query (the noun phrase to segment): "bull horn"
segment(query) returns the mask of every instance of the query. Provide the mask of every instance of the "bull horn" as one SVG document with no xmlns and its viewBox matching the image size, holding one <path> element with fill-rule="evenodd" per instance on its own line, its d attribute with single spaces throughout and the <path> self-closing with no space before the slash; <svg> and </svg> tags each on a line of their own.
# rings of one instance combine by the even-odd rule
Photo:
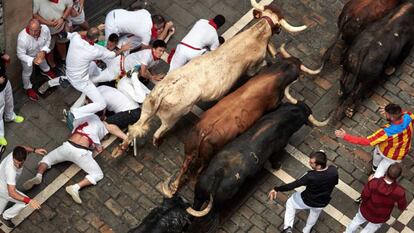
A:
<svg viewBox="0 0 414 233">
<path fill-rule="evenodd" d="M 288 101 L 293 104 L 297 104 L 298 102 L 298 100 L 291 96 L 289 92 L 290 91 L 290 87 L 293 83 L 297 82 L 295 81 L 293 82 L 286 87 L 284 91 L 284 94 Z"/>
<path fill-rule="evenodd" d="M 279 22 L 283 28 L 285 28 L 287 31 L 292 32 L 299 32 L 304 30 L 308 27 L 306 25 L 298 26 L 293 26 L 288 23 L 285 19 L 281 19 Z"/>
<path fill-rule="evenodd" d="M 285 43 L 283 43 L 280 48 L 279 47 L 281 53 L 284 58 L 288 58 L 293 57 L 286 51 L 285 47 Z"/>
<path fill-rule="evenodd" d="M 195 210 L 191 207 L 188 207 L 186 210 L 187 213 L 193 216 L 198 217 L 202 217 L 208 214 L 212 208 L 213 204 L 213 198 L 211 194 L 210 193 L 210 198 L 209 202 L 207 206 L 204 210 L 199 211 Z"/>
<path fill-rule="evenodd" d="M 302 71 L 307 73 L 311 75 L 315 75 L 320 73 L 323 67 L 321 66 L 319 69 L 315 70 L 310 69 L 304 65 L 302 64 L 301 63 L 300 68 Z"/>
<path fill-rule="evenodd" d="M 260 11 L 264 11 L 264 6 L 263 6 L 256 2 L 256 0 L 251 0 L 251 4 L 253 8 Z"/>
<path fill-rule="evenodd" d="M 167 197 L 170 198 L 172 198 L 175 193 L 174 191 L 173 193 L 173 189 L 172 191 L 170 187 L 170 182 L 172 178 L 173 175 L 172 175 L 167 178 L 167 179 L 161 186 L 162 193 Z"/>
<path fill-rule="evenodd" d="M 315 118 L 311 113 L 311 116 L 310 114 L 308 118 L 309 122 L 311 122 L 314 126 L 318 127 L 322 127 L 325 126 L 329 123 L 330 119 L 329 117 L 327 120 L 326 120 L 322 122 L 319 121 L 315 119 Z"/>
<path fill-rule="evenodd" d="M 277 51 L 273 43 L 271 42 L 269 42 L 268 45 L 268 50 L 270 54 L 273 58 L 275 58 L 277 54 Z"/>
</svg>

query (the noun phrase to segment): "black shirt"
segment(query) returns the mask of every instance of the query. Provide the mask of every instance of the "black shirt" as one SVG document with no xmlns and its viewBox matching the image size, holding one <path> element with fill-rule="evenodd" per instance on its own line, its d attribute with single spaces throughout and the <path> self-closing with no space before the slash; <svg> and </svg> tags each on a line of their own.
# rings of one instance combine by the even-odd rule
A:
<svg viewBox="0 0 414 233">
<path fill-rule="evenodd" d="M 322 171 L 310 170 L 303 176 L 299 179 L 291 183 L 273 188 L 277 191 L 289 191 L 301 186 L 306 186 L 306 189 L 300 194 L 305 204 L 311 207 L 319 207 L 317 208 L 325 207 L 329 202 L 331 198 L 330 196 L 333 190 L 339 179 L 337 169 L 336 167 L 331 165 L 327 169 Z"/>
</svg>

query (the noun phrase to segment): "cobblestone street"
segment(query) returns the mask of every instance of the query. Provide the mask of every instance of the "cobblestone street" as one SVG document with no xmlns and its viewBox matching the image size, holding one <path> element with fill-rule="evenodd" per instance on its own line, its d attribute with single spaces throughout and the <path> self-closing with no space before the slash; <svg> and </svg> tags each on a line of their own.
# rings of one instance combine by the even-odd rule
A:
<svg viewBox="0 0 414 233">
<path fill-rule="evenodd" d="M 33 213 L 14 229 L 14 233 L 77 232 L 92 233 L 96 232 L 107 233 L 111 232 L 124 233 L 140 224 L 143 218 L 164 199 L 160 191 L 161 182 L 178 171 L 184 158 L 183 139 L 198 119 L 192 112 L 182 118 L 173 129 L 169 131 L 159 149 L 155 148 L 151 142 L 154 131 L 159 125 L 159 120 L 152 122 L 152 130 L 145 139 L 140 140 L 139 156 L 134 157 L 131 152 L 114 160 L 110 154 L 118 139 L 95 158 L 106 176 L 95 186 L 83 189 L 80 193 L 84 204 L 79 205 L 61 188 L 45 202 L 40 210 Z M 278 194 L 277 204 L 267 201 L 267 193 L 275 186 L 288 182 L 286 177 L 299 178 L 308 170 L 306 157 L 313 151 L 322 149 L 327 153 L 330 162 L 338 167 L 341 184 L 336 187 L 328 211 L 323 211 L 312 233 L 344 232 L 348 219 L 352 220 L 359 207 L 354 201 L 355 192 L 361 192 L 371 170 L 371 147 L 355 146 L 335 138 L 334 131 L 338 126 L 329 126 L 320 128 L 302 127 L 291 139 L 285 153 L 281 154 L 281 171 L 264 170 L 252 184 L 251 190 L 245 190 L 244 195 L 220 225 L 218 232 L 225 233 L 242 232 L 257 233 L 261 232 L 274 233 L 282 231 L 285 203 L 291 192 Z M 336 20 L 346 0 L 278 0 L 272 2 L 282 10 L 286 19 L 293 25 L 307 24 L 309 28 L 302 32 L 291 34 L 285 31 L 273 36 L 272 40 L 276 47 L 286 42 L 286 49 L 309 67 L 316 69 L 337 31 Z M 80 95 L 75 89 L 58 87 L 36 103 L 30 102 L 21 90 L 14 96 L 18 112 L 28 120 L 22 124 L 6 124 L 9 144 L 4 157 L 18 144 L 32 145 L 37 148 L 44 147 L 50 151 L 66 140 L 69 132 L 62 120 L 62 109 L 70 107 Z M 366 136 L 386 123 L 378 111 L 379 107 L 391 102 L 399 104 L 406 110 L 414 111 L 414 51 L 391 77 L 382 84 L 373 88 L 371 94 L 358 106 L 352 119 L 344 118 L 340 123 L 349 133 Z M 177 31 L 168 44 L 168 52 L 175 46 L 199 18 L 208 19 L 222 13 L 226 18 L 226 23 L 218 32 L 224 33 L 252 8 L 249 0 L 150 0 L 147 7 L 153 13 L 158 13 L 173 21 Z M 332 62 L 327 65 L 323 73 L 314 77 L 306 75 L 293 85 L 292 95 L 308 104 L 318 119 L 326 119 L 337 105 L 339 81 L 342 69 L 337 62 L 339 52 L 335 52 Z M 382 226 L 378 232 L 414 232 L 413 204 L 414 186 L 414 156 L 412 150 L 403 163 L 403 174 L 400 183 L 407 191 L 408 215 L 400 217 L 401 213 L 397 210 L 393 211 L 393 220 Z M 46 187 L 71 164 L 65 163 L 49 170 L 42 185 L 27 193 L 32 198 Z M 30 154 L 18 187 L 34 174 L 40 156 Z M 294 232 L 301 232 L 307 217 L 307 212 L 302 211 L 297 215 Z M 194 184 L 189 184 L 179 192 L 192 204 Z M 102 21 L 106 12 L 101 12 L 91 19 L 92 25 Z M 85 172 L 79 172 L 67 184 L 73 184 L 84 177 Z M 156 70 L 164 73 L 168 66 L 162 63 Z M 205 102 L 200 107 L 206 111 Z M 94 8 L 90 4 L 86 9 Z"/>
</svg>

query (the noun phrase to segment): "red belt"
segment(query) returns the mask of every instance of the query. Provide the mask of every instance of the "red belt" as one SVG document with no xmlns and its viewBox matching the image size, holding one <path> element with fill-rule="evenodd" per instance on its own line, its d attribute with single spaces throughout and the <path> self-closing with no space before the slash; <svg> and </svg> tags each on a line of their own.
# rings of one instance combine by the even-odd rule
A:
<svg viewBox="0 0 414 233">
<path fill-rule="evenodd" d="M 83 128 L 87 126 L 88 126 L 88 122 L 86 122 L 80 125 L 73 131 L 72 135 L 77 134 L 81 135 L 87 138 L 88 142 L 90 147 L 92 147 L 94 144 L 93 140 L 89 137 L 89 135 L 84 132 L 83 133 Z"/>
<path fill-rule="evenodd" d="M 125 67 L 125 56 L 123 55 L 121 55 L 120 60 L 120 76 L 122 77 L 126 74 Z"/>
<path fill-rule="evenodd" d="M 179 44 L 181 44 L 185 46 L 194 50 L 201 50 L 201 48 L 197 48 L 183 42 L 179 42 Z"/>
</svg>

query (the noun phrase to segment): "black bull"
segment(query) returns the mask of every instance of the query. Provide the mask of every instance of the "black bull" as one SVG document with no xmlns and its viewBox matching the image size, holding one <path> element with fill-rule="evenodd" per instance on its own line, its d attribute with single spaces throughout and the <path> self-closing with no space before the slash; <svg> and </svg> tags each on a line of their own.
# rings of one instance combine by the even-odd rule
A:
<svg viewBox="0 0 414 233">
<path fill-rule="evenodd" d="M 372 88 L 374 84 L 378 82 L 380 78 L 385 76 L 385 73 L 391 74 L 394 67 L 402 63 L 409 54 L 414 42 L 414 5 L 411 3 L 405 3 L 396 8 L 392 12 L 382 19 L 372 24 L 362 32 L 347 51 L 344 58 L 343 71 L 340 82 L 341 88 L 341 104 L 335 114 L 337 119 L 342 118 L 345 108 L 348 108 L 346 114 L 351 117 L 353 113 L 352 105 L 357 101 L 362 98 L 366 91 Z"/>
<path fill-rule="evenodd" d="M 306 104 L 300 102 L 296 105 L 288 103 L 283 104 L 276 110 L 267 114 L 263 117 L 251 128 L 243 134 L 227 145 L 213 158 L 208 167 L 201 175 L 195 187 L 194 209 L 200 209 L 203 204 L 209 200 L 210 193 L 214 200 L 212 211 L 217 213 L 220 207 L 230 200 L 238 191 L 247 178 L 252 178 L 263 166 L 269 158 L 271 163 L 276 163 L 280 154 L 288 142 L 291 135 L 301 128 L 308 120 L 311 110 Z"/>
</svg>

